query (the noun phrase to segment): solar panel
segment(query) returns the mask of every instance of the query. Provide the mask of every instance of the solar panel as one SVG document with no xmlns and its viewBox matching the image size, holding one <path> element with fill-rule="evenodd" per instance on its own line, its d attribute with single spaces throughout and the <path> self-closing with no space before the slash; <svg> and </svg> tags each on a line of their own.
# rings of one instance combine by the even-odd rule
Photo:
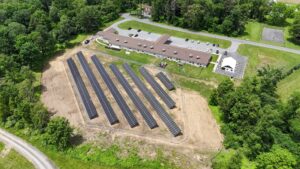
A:
<svg viewBox="0 0 300 169">
<path fill-rule="evenodd" d="M 112 71 L 129 96 L 139 111 L 150 128 L 152 129 L 156 127 L 158 127 L 158 125 L 157 123 L 146 107 L 138 96 L 129 84 L 128 82 L 119 70 L 115 65 L 111 64 L 110 67 Z"/>
<path fill-rule="evenodd" d="M 120 108 L 122 111 L 126 119 L 131 127 L 135 127 L 135 126 L 139 125 L 137 120 L 130 109 L 115 85 L 111 79 L 103 66 L 100 61 L 96 56 L 92 56 L 92 60 L 96 66 L 97 69 L 100 74 L 111 92 Z"/>
<path fill-rule="evenodd" d="M 164 73 L 161 72 L 156 75 L 159 80 L 163 83 L 166 88 L 170 91 L 175 89 L 175 87 L 172 83 Z"/>
<path fill-rule="evenodd" d="M 77 55 L 80 62 L 91 84 L 97 96 L 98 100 L 99 100 L 108 119 L 110 124 L 112 125 L 118 123 L 119 121 L 115 113 L 107 99 L 104 93 L 97 80 L 89 66 L 82 52 L 78 52 Z"/>
<path fill-rule="evenodd" d="M 67 59 L 67 62 L 73 78 L 75 82 L 76 86 L 78 90 L 82 101 L 86 111 L 90 119 L 92 119 L 98 117 L 98 115 L 94 105 L 91 100 L 87 90 L 76 66 L 72 58 L 68 58 L 70 59 Z"/>
<path fill-rule="evenodd" d="M 177 136 L 181 134 L 181 130 L 177 125 L 167 113 L 158 101 L 146 87 L 141 80 L 133 71 L 128 64 L 124 64 L 123 66 L 126 71 L 133 80 L 140 90 L 144 95 L 149 102 L 156 111 L 162 120 L 168 128 L 173 135 L 173 136 Z"/>
<path fill-rule="evenodd" d="M 176 105 L 172 98 L 166 93 L 163 89 L 155 80 L 150 74 L 144 67 L 142 67 L 139 69 L 141 73 L 146 80 L 152 87 L 159 96 L 170 109 L 175 107 Z"/>
</svg>

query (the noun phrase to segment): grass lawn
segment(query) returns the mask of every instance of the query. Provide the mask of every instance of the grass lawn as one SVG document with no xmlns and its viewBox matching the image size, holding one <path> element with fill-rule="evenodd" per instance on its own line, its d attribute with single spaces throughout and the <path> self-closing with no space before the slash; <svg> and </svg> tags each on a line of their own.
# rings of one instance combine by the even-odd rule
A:
<svg viewBox="0 0 300 169">
<path fill-rule="evenodd" d="M 184 76 L 190 78 L 198 79 L 201 80 L 205 80 L 213 82 L 217 84 L 228 77 L 217 74 L 213 73 L 213 69 L 214 65 L 210 64 L 207 68 L 197 67 L 187 64 L 182 65 L 184 66 L 179 66 L 176 62 L 168 61 L 167 60 L 168 65 L 166 69 L 168 72 Z"/>
<path fill-rule="evenodd" d="M 219 169 L 224 168 L 228 168 L 230 164 L 229 165 L 230 160 L 233 156 L 235 154 L 235 150 L 231 149 L 227 150 L 224 150 L 219 153 L 213 160 L 213 168 L 217 168 Z M 248 158 L 244 156 L 242 160 L 242 164 L 241 169 L 255 169 L 256 167 L 255 163 L 254 162 L 250 162 Z"/>
<path fill-rule="evenodd" d="M 270 65 L 279 68 L 281 68 L 284 72 L 290 69 L 294 66 L 300 63 L 300 55 L 295 54 L 276 50 L 266 48 L 251 46 L 253 45 L 240 45 L 238 52 L 243 55 L 248 57 L 248 63 L 246 71 L 246 76 L 250 76 L 255 75 L 257 69 L 266 65 Z M 278 88 L 277 90 L 279 95 L 283 101 L 286 101 L 291 94 L 296 91 L 300 91 L 300 70 L 298 70 L 292 74 L 284 79 L 278 84 Z"/>
<path fill-rule="evenodd" d="M 200 82 L 191 80 L 187 80 L 186 78 L 176 77 L 178 78 L 175 78 L 176 83 L 181 86 L 181 87 L 189 90 L 196 91 L 202 95 L 202 96 L 208 100 L 212 92 L 213 88 L 212 86 L 208 85 L 205 84 Z"/>
<path fill-rule="evenodd" d="M 135 52 L 130 52 L 130 54 L 126 54 L 126 52 L 125 50 L 121 50 L 119 51 L 106 48 L 103 45 L 97 44 L 98 49 L 101 51 L 113 56 L 120 57 L 118 58 L 124 59 L 130 61 L 137 62 L 141 64 L 149 64 L 153 63 L 158 59 L 149 55 Z"/>
<path fill-rule="evenodd" d="M 292 74 L 281 81 L 278 85 L 278 87 L 277 92 L 283 101 L 287 101 L 290 95 L 295 92 L 300 92 L 300 70 L 297 70 Z"/>
<path fill-rule="evenodd" d="M 4 143 L 0 142 L 0 152 L 4 149 L 5 145 Z"/>
<path fill-rule="evenodd" d="M 273 26 L 264 23 L 260 23 L 255 21 L 251 21 L 246 24 L 246 29 L 244 35 L 240 36 L 239 38 L 252 41 L 264 43 L 272 45 L 279 46 L 296 49 L 300 49 L 300 45 L 298 45 L 292 42 L 291 40 L 291 36 L 289 32 L 290 26 L 281 27 Z M 262 40 L 262 35 L 263 29 L 264 27 L 283 30 L 284 34 L 284 38 L 285 42 L 283 44 L 275 42 L 266 41 Z M 293 19 L 287 19 L 287 23 L 290 24 L 293 22 Z"/>
<path fill-rule="evenodd" d="M 210 61 L 215 62 L 218 60 L 219 56 L 219 55 L 214 54 L 210 55 L 212 56 L 212 60 Z"/>
<path fill-rule="evenodd" d="M 130 27 L 134 29 L 140 29 L 144 31 L 152 32 L 160 34 L 169 34 L 169 35 L 181 38 L 187 38 L 204 42 L 208 42 L 218 44 L 223 48 L 227 48 L 230 47 L 231 43 L 230 41 L 213 38 L 204 36 L 187 33 L 179 31 L 172 30 L 156 26 L 143 23 L 136 21 L 131 20 L 120 24 L 118 26 L 122 29 L 127 29 Z"/>
<path fill-rule="evenodd" d="M 283 71 L 286 71 L 296 65 L 300 63 L 300 55 L 281 51 L 277 50 L 249 45 L 241 44 L 238 50 L 240 54 L 249 58 L 248 61 L 246 72 L 245 76 L 252 76 L 256 74 L 258 68 L 268 65 L 283 69 Z"/>
<path fill-rule="evenodd" d="M 221 125 L 223 123 L 222 120 L 222 114 L 218 106 L 215 106 L 209 105 L 209 107 L 214 117 L 219 125 Z"/>
<path fill-rule="evenodd" d="M 156 158 L 151 159 L 145 158 L 140 158 L 135 151 L 134 147 L 130 147 L 121 149 L 116 145 L 97 144 L 97 145 L 86 144 L 82 144 L 73 148 L 71 148 L 65 151 L 56 151 L 53 147 L 45 146 L 42 141 L 42 137 L 39 135 L 30 135 L 29 129 L 18 130 L 12 128 L 8 129 L 8 131 L 18 136 L 27 141 L 44 153 L 49 159 L 53 161 L 58 168 L 63 169 L 130 169 L 179 169 L 171 163 L 161 154 L 156 155 Z M 128 151 L 126 157 L 123 151 Z M 1 157 L 0 159 L 0 169 L 2 164 Z M 27 169 L 21 165 L 19 165 L 23 167 L 19 169 Z M 118 155 L 123 153 L 123 156 Z M 16 169 L 14 168 L 8 168 L 11 169 Z"/>
<path fill-rule="evenodd" d="M 0 168 L 3 169 L 34 169 L 34 167 L 32 163 L 31 163 L 21 155 L 16 152 L 17 151 L 12 150 L 3 158 L 0 157 Z"/>
<path fill-rule="evenodd" d="M 246 24 L 246 28 L 245 33 L 241 38 L 246 40 L 257 41 L 261 41 L 261 37 L 263 29 L 263 24 L 256 22 L 249 22 Z"/>
</svg>

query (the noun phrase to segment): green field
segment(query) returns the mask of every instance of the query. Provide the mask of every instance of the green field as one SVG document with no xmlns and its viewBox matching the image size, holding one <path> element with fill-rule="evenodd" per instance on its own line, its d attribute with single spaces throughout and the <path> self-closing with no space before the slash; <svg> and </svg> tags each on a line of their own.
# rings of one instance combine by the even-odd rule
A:
<svg viewBox="0 0 300 169">
<path fill-rule="evenodd" d="M 207 37 L 208 36 L 194 35 L 196 34 L 187 33 L 179 31 L 172 30 L 160 27 L 147 24 L 136 21 L 128 21 L 117 25 L 122 29 L 127 29 L 130 27 L 134 29 L 140 29 L 144 31 L 157 33 L 160 34 L 169 34 L 169 35 L 177 37 L 186 39 L 187 38 L 204 42 L 208 42 L 218 44 L 223 48 L 227 48 L 230 47 L 231 43 L 230 41 L 213 38 Z"/>
<path fill-rule="evenodd" d="M 246 71 L 246 76 L 250 76 L 255 75 L 257 69 L 264 66 L 269 65 L 273 66 L 277 68 L 280 68 L 285 72 L 292 68 L 294 66 L 300 63 L 300 55 L 295 54 L 266 48 L 258 47 L 250 45 L 240 45 L 239 50 L 238 50 L 241 55 L 249 57 L 248 58 L 248 63 Z M 281 81 L 278 85 L 278 93 L 281 98 L 285 101 L 286 101 L 289 96 L 294 92 L 296 91 L 300 91 L 300 71 L 298 70 L 292 74 Z"/>
<path fill-rule="evenodd" d="M 297 70 L 292 74 L 281 81 L 278 85 L 278 90 L 277 88 L 278 94 L 281 97 L 283 101 L 287 101 L 287 100 L 292 93 L 296 92 L 300 92 L 300 70 Z"/>
<path fill-rule="evenodd" d="M 246 45 L 244 44 L 239 46 L 238 52 L 242 55 L 248 57 L 248 62 L 246 72 L 246 76 L 251 76 L 256 74 L 258 68 L 268 65 L 273 66 L 277 68 L 281 68 L 284 72 L 296 65 L 300 63 L 300 55 L 295 54 L 281 51 L 267 48 L 253 46 L 251 45 Z"/>
<path fill-rule="evenodd" d="M 34 169 L 34 167 L 32 163 L 31 163 L 21 155 L 16 152 L 17 151 L 12 150 L 3 158 L 0 157 L 0 168 L 3 169 Z"/>
<path fill-rule="evenodd" d="M 34 146 L 44 153 L 49 159 L 53 161 L 56 166 L 60 169 L 179 169 L 172 164 L 164 157 L 163 153 L 157 152 L 157 155 L 151 159 L 146 157 L 142 159 L 136 152 L 136 150 L 133 145 L 125 144 L 129 147 L 119 147 L 119 145 L 110 143 L 98 143 L 94 145 L 85 143 L 78 146 L 75 146 L 65 151 L 56 151 L 53 147 L 49 146 L 45 146 L 43 143 L 42 136 L 38 135 L 30 134 L 28 129 L 18 130 L 11 128 L 7 130 L 16 135 L 29 142 Z M 0 159 L 0 166 L 6 161 Z M 25 166 L 19 169 L 28 169 Z M 16 169 L 14 168 L 8 168 L 11 169 Z"/>
<path fill-rule="evenodd" d="M 0 143 L 0 152 L 5 148 L 5 144 L 1 142 Z"/>
<path fill-rule="evenodd" d="M 291 38 L 291 36 L 289 32 L 290 26 L 280 27 L 272 26 L 262 23 L 260 23 L 255 21 L 251 21 L 246 24 L 246 29 L 244 35 L 240 36 L 239 38 L 252 41 L 269 44 L 277 46 L 279 46 L 296 49 L 300 49 L 300 45 L 298 45 L 294 43 L 290 40 Z M 262 36 L 263 28 L 265 27 L 270 28 L 279 29 L 283 30 L 284 34 L 284 38 L 285 42 L 283 44 L 274 42 L 266 41 L 262 40 Z M 291 19 L 287 19 L 287 23 L 291 23 L 294 21 Z"/>
</svg>

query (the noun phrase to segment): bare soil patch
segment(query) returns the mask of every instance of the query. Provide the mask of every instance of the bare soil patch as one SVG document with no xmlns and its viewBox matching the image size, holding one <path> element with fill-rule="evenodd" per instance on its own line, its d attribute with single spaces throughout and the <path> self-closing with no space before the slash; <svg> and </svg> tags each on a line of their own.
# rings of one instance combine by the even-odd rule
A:
<svg viewBox="0 0 300 169">
<path fill-rule="evenodd" d="M 167 91 L 169 95 L 173 98 L 176 103 L 177 107 L 172 110 L 168 109 L 149 84 L 145 81 L 146 86 L 147 86 L 182 130 L 183 136 L 173 137 L 172 135 L 151 106 L 126 73 L 121 69 L 126 78 L 138 95 L 143 101 L 150 112 L 158 123 L 159 127 L 151 130 L 147 125 L 127 94 L 108 67 L 110 64 L 118 59 L 100 55 L 98 56 L 104 65 L 107 71 L 136 117 L 140 125 L 134 128 L 130 127 L 112 95 L 96 69 L 95 65 L 91 61 L 90 57 L 94 52 L 86 48 L 78 47 L 67 51 L 63 54 L 52 59 L 44 70 L 42 77 L 42 86 L 43 84 L 42 99 L 43 102 L 50 112 L 55 113 L 55 116 L 62 116 L 68 118 L 70 123 L 81 131 L 86 140 L 98 140 L 99 133 L 106 133 L 109 137 L 111 142 L 118 140 L 133 140 L 141 145 L 154 146 L 158 145 L 178 151 L 187 155 L 187 162 L 191 155 L 197 160 L 203 162 L 203 156 L 200 157 L 190 152 L 216 152 L 222 148 L 223 137 L 217 124 L 209 108 L 206 100 L 197 93 L 184 90 L 179 87 L 173 91 Z M 86 76 L 75 55 L 80 50 L 84 53 L 89 63 L 91 68 L 117 115 L 121 123 L 111 126 L 108 121 L 98 100 Z M 77 90 L 72 78 L 68 67 L 65 60 L 70 57 L 73 57 L 94 104 L 97 109 L 99 117 L 92 120 L 89 120 L 79 98 Z M 148 64 L 146 67 L 153 76 L 161 70 Z M 158 79 L 157 83 L 161 83 Z"/>
</svg>

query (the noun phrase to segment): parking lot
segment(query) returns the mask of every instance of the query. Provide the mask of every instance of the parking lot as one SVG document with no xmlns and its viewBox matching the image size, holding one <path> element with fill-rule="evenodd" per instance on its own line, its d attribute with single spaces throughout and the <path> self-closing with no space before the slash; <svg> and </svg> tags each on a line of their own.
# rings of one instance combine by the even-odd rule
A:
<svg viewBox="0 0 300 169">
<path fill-rule="evenodd" d="M 247 63 L 248 58 L 244 57 L 234 53 L 228 53 L 228 55 L 223 55 L 221 56 L 216 64 L 214 71 L 216 73 L 228 76 L 234 78 L 241 79 L 243 78 Z M 236 60 L 237 64 L 236 63 L 235 71 L 233 72 L 226 71 L 221 68 L 221 65 L 224 58 L 226 58 L 227 57 L 232 57 Z"/>
</svg>

